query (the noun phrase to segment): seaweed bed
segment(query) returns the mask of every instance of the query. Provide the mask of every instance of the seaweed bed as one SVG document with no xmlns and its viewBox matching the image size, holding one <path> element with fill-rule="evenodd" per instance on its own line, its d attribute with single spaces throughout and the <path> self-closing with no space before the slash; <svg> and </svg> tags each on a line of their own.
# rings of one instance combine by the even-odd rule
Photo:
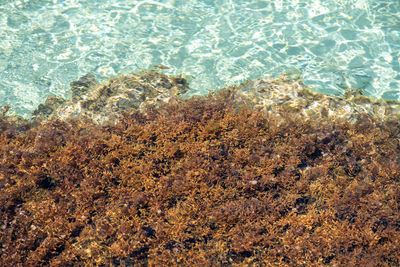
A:
<svg viewBox="0 0 400 267">
<path fill-rule="evenodd" d="M 226 88 L 204 97 L 184 98 L 179 94 L 187 85 L 185 80 L 153 73 L 151 77 L 131 76 L 110 81 L 108 85 L 99 85 L 87 78 L 72 84 L 74 105 L 86 106 L 91 113 L 109 106 L 112 111 L 117 107 L 115 83 L 134 79 L 136 83 L 123 86 L 125 99 L 145 102 L 162 91 L 163 96 L 172 92 L 167 101 L 150 101 L 145 107 L 124 102 L 125 106 L 136 106 L 131 109 L 117 109 L 113 120 L 100 122 L 87 112 L 82 116 L 66 112 L 72 102 L 51 98 L 36 111 L 37 119 L 30 122 L 0 114 L 0 265 L 124 266 L 139 265 L 231 265 L 310 266 L 314 265 L 375 266 L 400 266 L 400 125 L 397 116 L 380 116 L 361 111 L 355 116 L 337 116 L 325 108 L 308 116 L 301 113 L 318 102 L 368 106 L 387 113 L 392 108 L 385 104 L 374 104 L 360 96 L 350 95 L 351 100 L 306 93 L 292 85 L 300 83 L 283 79 L 268 82 L 260 80 L 236 87 Z M 294 97 L 310 98 L 296 107 L 285 96 L 290 106 L 278 101 L 273 107 L 260 97 L 266 93 L 271 100 L 266 84 L 271 88 L 288 85 L 297 90 Z M 264 84 L 261 91 L 250 93 L 255 84 Z M 92 98 L 84 96 L 86 91 L 95 92 Z M 103 104 L 111 97 L 115 104 Z M 135 88 L 136 99 L 128 87 Z"/>
</svg>

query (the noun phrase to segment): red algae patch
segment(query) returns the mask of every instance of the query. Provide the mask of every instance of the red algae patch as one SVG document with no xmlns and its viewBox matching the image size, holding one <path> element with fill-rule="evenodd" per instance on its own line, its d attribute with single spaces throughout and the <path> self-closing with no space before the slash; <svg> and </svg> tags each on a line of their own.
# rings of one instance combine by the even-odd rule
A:
<svg viewBox="0 0 400 267">
<path fill-rule="evenodd" d="M 159 266 L 179 265 L 190 266 L 252 265 L 289 266 L 398 266 L 400 262 L 400 123 L 394 119 L 379 120 L 367 114 L 361 115 L 355 120 L 326 116 L 293 116 L 296 112 L 283 109 L 276 113 L 259 109 L 251 99 L 236 88 L 227 88 L 206 97 L 172 101 L 153 107 L 123 112 L 113 124 L 100 124 L 87 118 L 50 119 L 39 123 L 10 123 L 3 113 L 0 118 L 0 261 L 3 265 L 120 266 L 144 265 Z"/>
</svg>

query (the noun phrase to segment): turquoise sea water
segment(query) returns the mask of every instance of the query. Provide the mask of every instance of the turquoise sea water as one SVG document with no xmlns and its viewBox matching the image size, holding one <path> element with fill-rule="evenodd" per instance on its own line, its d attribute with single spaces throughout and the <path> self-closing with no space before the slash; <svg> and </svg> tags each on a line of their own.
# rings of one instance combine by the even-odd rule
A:
<svg viewBox="0 0 400 267">
<path fill-rule="evenodd" d="M 66 96 L 70 82 L 87 73 L 94 73 L 100 81 L 121 74 L 146 69 L 162 64 L 170 67 L 167 73 L 194 76 L 191 80 L 192 94 L 198 94 L 254 78 L 279 76 L 284 71 L 303 78 L 304 82 L 320 92 L 339 95 L 348 87 L 358 88 L 373 96 L 398 100 L 400 93 L 400 0 L 277 0 L 273 1 L 243 0 L 165 0 L 161 1 L 109 0 L 21 0 L 0 2 L 0 106 L 10 104 L 18 114 L 28 114 L 50 94 Z"/>
</svg>

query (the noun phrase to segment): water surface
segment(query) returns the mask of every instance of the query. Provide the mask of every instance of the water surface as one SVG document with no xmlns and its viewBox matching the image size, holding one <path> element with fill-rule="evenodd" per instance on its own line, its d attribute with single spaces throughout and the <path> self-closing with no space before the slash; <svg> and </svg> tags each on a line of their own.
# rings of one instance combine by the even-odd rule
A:
<svg viewBox="0 0 400 267">
<path fill-rule="evenodd" d="M 191 76 L 192 94 L 199 94 L 228 85 L 259 77 L 275 77 L 284 72 L 301 77 L 306 84 L 323 93 L 339 95 L 348 87 L 356 88 L 376 97 L 398 99 L 400 91 L 400 1 L 386 0 L 280 0 L 272 1 L 250 0 L 246 1 L 232 0 L 194 0 L 190 1 L 176 0 L 150 1 L 120 0 L 116 1 L 96 0 L 26 0 L 22 1 L 4 1 L 0 6 L 0 105 L 10 104 L 19 114 L 28 114 L 50 94 L 66 96 L 70 82 L 87 73 L 94 73 L 100 81 L 124 73 L 147 69 L 162 64 L 170 67 L 167 73 Z"/>
</svg>

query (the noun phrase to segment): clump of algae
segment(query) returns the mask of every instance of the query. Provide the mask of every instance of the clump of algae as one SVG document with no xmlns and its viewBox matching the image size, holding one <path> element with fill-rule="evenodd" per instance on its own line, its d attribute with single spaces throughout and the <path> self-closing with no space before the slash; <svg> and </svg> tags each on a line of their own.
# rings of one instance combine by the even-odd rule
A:
<svg viewBox="0 0 400 267">
<path fill-rule="evenodd" d="M 351 117 L 331 116 L 329 112 L 307 116 L 300 112 L 305 109 L 287 108 L 281 103 L 268 106 L 268 99 L 263 99 L 255 88 L 264 88 L 264 94 L 272 94 L 267 88 L 278 86 L 295 86 L 297 82 L 282 79 L 269 82 L 269 86 L 231 87 L 206 96 L 182 100 L 177 94 L 155 104 L 117 111 L 112 124 L 97 119 L 95 100 L 80 110 L 82 117 L 68 116 L 57 118 L 54 114 L 94 98 L 87 97 L 82 87 L 74 99 L 46 113 L 46 119 L 39 123 L 11 122 L 4 114 L 0 116 L 0 258 L 2 264 L 117 266 L 122 265 L 285 265 L 296 266 L 329 265 L 364 266 L 372 264 L 395 266 L 400 264 L 400 166 L 399 121 L 389 116 L 384 120 L 368 112 Z M 97 97 L 103 108 L 111 106 L 107 99 L 114 97 L 111 80 L 108 85 L 96 85 L 100 93 Z M 138 84 L 126 88 L 138 88 L 143 80 L 138 75 Z M 333 99 L 344 104 L 353 101 Z M 308 93 L 318 101 L 321 97 Z"/>
</svg>

